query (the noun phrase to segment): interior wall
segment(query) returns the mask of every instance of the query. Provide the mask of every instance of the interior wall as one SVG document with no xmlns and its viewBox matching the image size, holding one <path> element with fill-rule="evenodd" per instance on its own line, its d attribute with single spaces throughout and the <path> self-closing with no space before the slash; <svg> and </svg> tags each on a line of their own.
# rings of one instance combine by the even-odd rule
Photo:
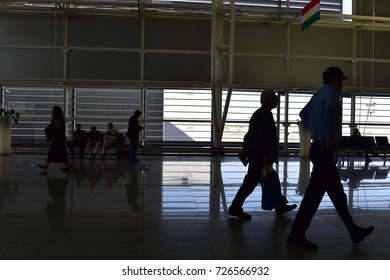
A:
<svg viewBox="0 0 390 280">
<path fill-rule="evenodd" d="M 0 79 L 7 79 L 11 78 L 22 79 L 50 79 L 63 77 L 63 52 L 62 48 L 64 35 L 63 30 L 64 24 L 62 16 L 58 16 L 49 14 L 10 14 L 2 13 L 0 16 L 0 59 L 1 63 L 0 72 Z"/>
<path fill-rule="evenodd" d="M 68 39 L 67 77 L 70 79 L 115 80 L 140 80 L 141 60 L 140 56 L 141 40 L 141 26 L 140 22 L 137 18 L 121 16 L 117 17 L 100 15 L 79 15 L 75 14 L 66 18 L 68 25 L 68 31 L 66 35 Z"/>
<path fill-rule="evenodd" d="M 354 0 L 354 5 L 356 14 L 360 15 L 373 16 L 375 11 L 375 16 L 380 17 L 389 17 L 390 15 L 390 1 L 384 0 Z"/>
<path fill-rule="evenodd" d="M 118 16 L 107 14 L 71 14 L 67 16 L 35 13 L 0 13 L 0 58 L 3 64 L 0 68 L 0 82 L 4 84 L 12 80 L 37 79 L 50 82 L 54 79 L 65 81 L 87 81 L 91 83 L 105 81 L 111 81 L 119 83 L 131 81 L 135 82 L 173 83 L 189 85 L 202 83 L 206 85 L 210 83 L 211 71 L 211 20 L 203 18 L 146 17 L 143 22 L 138 16 Z M 344 85 L 348 87 L 376 87 L 390 90 L 390 81 L 385 73 L 390 73 L 390 60 L 388 52 L 390 41 L 390 28 L 375 29 L 340 21 L 337 25 L 319 21 L 302 32 L 298 23 L 288 24 L 278 21 L 252 21 L 235 21 L 235 38 L 234 83 L 237 87 L 251 85 L 258 87 L 270 85 L 277 87 L 317 87 L 321 82 L 321 74 L 324 68 L 334 65 L 340 66 L 350 79 Z"/>
<path fill-rule="evenodd" d="M 145 80 L 154 81 L 166 81 L 170 82 L 177 81 L 186 82 L 184 81 L 200 82 L 207 83 L 210 79 L 211 60 L 210 57 L 211 35 L 211 24 L 209 20 L 200 19 L 198 20 L 194 19 L 148 18 L 145 22 Z"/>
</svg>

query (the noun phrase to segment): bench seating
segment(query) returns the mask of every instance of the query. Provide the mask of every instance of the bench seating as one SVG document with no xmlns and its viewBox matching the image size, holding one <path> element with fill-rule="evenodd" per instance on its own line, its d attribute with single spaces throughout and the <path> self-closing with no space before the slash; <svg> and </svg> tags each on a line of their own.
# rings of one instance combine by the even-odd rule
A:
<svg viewBox="0 0 390 280">
<path fill-rule="evenodd" d="M 388 157 L 388 152 L 390 149 L 390 145 L 387 136 L 363 136 L 363 140 L 365 144 L 369 148 L 376 153 L 383 155 L 382 158 Z M 354 154 L 364 154 L 365 151 L 364 146 L 354 144 L 349 136 L 343 136 L 341 142 L 339 150 L 340 155 L 348 157 Z"/>
<path fill-rule="evenodd" d="M 382 158 L 384 158 L 388 157 L 388 152 L 390 149 L 390 145 L 387 136 L 375 136 L 376 146 L 377 144 L 376 149 L 378 153 L 383 154 Z"/>
<path fill-rule="evenodd" d="M 106 145 L 106 150 L 107 152 L 111 150 L 111 151 L 115 151 L 115 154 L 117 154 L 117 151 L 120 150 L 128 150 L 131 146 L 131 142 L 129 138 L 128 137 L 123 137 L 119 143 L 115 143 L 110 145 Z"/>
</svg>

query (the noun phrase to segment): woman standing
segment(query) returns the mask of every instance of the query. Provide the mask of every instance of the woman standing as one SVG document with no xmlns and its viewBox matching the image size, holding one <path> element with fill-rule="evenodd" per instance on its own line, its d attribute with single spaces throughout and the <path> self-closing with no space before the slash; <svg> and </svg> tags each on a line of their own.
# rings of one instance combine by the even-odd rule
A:
<svg viewBox="0 0 390 280">
<path fill-rule="evenodd" d="M 68 170 L 71 168 L 68 157 L 66 151 L 65 120 L 62 108 L 58 106 L 54 106 L 52 109 L 52 118 L 51 123 L 45 130 L 46 136 L 51 140 L 51 144 L 49 150 L 47 159 L 45 165 L 39 165 L 40 168 L 47 169 L 50 163 L 65 163 L 65 167 L 62 168 L 63 171 Z"/>
</svg>

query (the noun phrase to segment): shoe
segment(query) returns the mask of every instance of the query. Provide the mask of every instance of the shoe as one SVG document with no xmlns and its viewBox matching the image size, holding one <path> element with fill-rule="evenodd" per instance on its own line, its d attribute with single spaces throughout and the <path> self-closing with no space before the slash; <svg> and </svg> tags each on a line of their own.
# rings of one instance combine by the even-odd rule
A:
<svg viewBox="0 0 390 280">
<path fill-rule="evenodd" d="M 287 212 L 294 210 L 297 206 L 296 204 L 289 205 L 285 204 L 284 205 L 277 207 L 274 208 L 277 215 L 282 215 Z"/>
<path fill-rule="evenodd" d="M 248 159 L 247 159 L 244 151 L 239 151 L 238 154 L 238 156 L 240 160 L 244 166 L 247 166 L 248 162 Z"/>
<path fill-rule="evenodd" d="M 47 170 L 47 166 L 43 165 L 38 165 L 39 167 L 45 170 Z"/>
<path fill-rule="evenodd" d="M 358 227 L 351 235 L 351 237 L 353 244 L 357 244 L 363 240 L 363 239 L 369 235 L 374 231 L 374 227 L 372 226 L 370 226 L 366 228 Z"/>
<path fill-rule="evenodd" d="M 238 210 L 234 210 L 230 207 L 229 206 L 228 214 L 232 216 L 235 216 L 241 219 L 247 220 L 251 220 L 251 215 L 247 213 L 245 213 L 242 209 Z"/>
<path fill-rule="evenodd" d="M 365 159 L 366 163 L 372 162 L 372 161 L 369 157 Z"/>
<path fill-rule="evenodd" d="M 287 239 L 287 243 L 290 245 L 301 248 L 311 250 L 318 250 L 319 248 L 317 244 L 311 242 L 304 237 L 296 238 L 295 238 L 290 235 L 289 235 Z"/>
<path fill-rule="evenodd" d="M 102 155 L 102 159 L 105 159 L 106 155 Z"/>
<path fill-rule="evenodd" d="M 95 156 L 95 154 L 91 154 L 92 159 L 95 159 L 96 154 Z"/>
</svg>

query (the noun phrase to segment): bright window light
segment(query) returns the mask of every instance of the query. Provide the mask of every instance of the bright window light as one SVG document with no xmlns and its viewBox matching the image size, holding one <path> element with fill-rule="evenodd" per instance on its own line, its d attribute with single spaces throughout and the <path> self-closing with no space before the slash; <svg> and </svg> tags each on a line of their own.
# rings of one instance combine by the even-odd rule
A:
<svg viewBox="0 0 390 280">
<path fill-rule="evenodd" d="M 352 0 L 343 0 L 342 10 L 342 14 L 348 15 L 352 15 Z"/>
</svg>

